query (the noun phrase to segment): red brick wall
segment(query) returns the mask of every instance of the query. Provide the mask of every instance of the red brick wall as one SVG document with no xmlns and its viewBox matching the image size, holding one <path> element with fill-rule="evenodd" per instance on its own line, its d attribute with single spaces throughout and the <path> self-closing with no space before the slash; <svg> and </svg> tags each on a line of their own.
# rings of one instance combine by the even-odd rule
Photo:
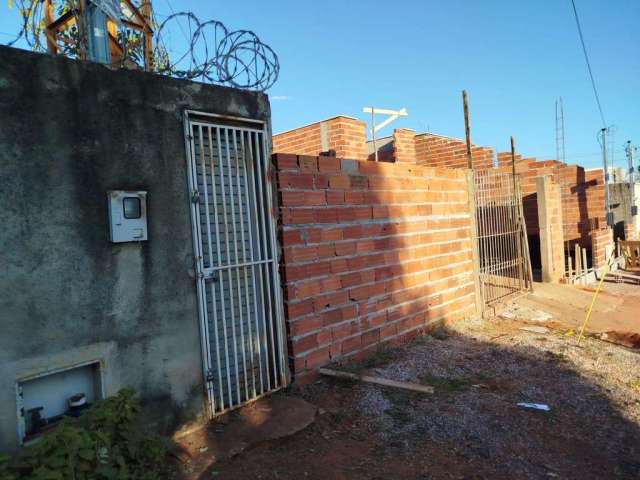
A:
<svg viewBox="0 0 640 480">
<path fill-rule="evenodd" d="M 453 138 L 426 133 L 415 136 L 416 146 L 416 155 L 417 163 L 434 167 L 457 168 L 467 168 L 466 143 L 465 141 Z M 492 168 L 493 164 L 493 149 L 488 147 L 483 147 L 472 144 L 472 156 L 474 169 Z"/>
<path fill-rule="evenodd" d="M 336 157 L 363 160 L 367 158 L 366 139 L 366 123 L 351 117 L 339 116 L 327 120 L 278 134 L 272 136 L 273 153 L 289 153 L 311 155 L 318 155 L 322 152 L 333 150 Z"/>
<path fill-rule="evenodd" d="M 384 342 L 398 343 L 416 335 L 435 322 L 455 320 L 473 314 L 475 300 L 467 185 L 464 171 L 430 168 L 406 164 L 343 160 L 335 158 L 287 155 L 275 155 L 280 203 L 280 233 L 284 256 L 282 266 L 290 354 L 295 377 L 305 377 L 317 367 L 335 361 L 346 361 L 366 355 Z"/>
<path fill-rule="evenodd" d="M 606 226 L 605 192 L 604 183 L 603 169 L 584 171 L 586 187 L 587 210 L 590 212 L 590 217 L 594 218 L 596 223 L 596 228 L 601 228 Z"/>
<path fill-rule="evenodd" d="M 512 160 L 511 156 L 511 152 L 498 152 L 497 155 L 497 163 L 499 167 L 502 166 L 511 166 Z M 522 156 L 516 152 L 515 157 L 516 163 L 520 162 L 522 160 Z"/>
<path fill-rule="evenodd" d="M 576 165 L 566 165 L 556 160 L 539 161 L 534 158 L 522 158 L 520 154 L 516 154 L 516 170 L 521 179 L 524 212 L 528 233 L 536 236 L 539 232 L 535 177 L 550 173 L 561 186 L 563 194 L 564 237 L 571 248 L 575 242 L 586 248 L 591 248 L 591 230 L 605 225 L 603 174 L 601 170 L 585 172 L 583 168 Z M 373 155 L 367 155 L 366 123 L 349 117 L 341 116 L 273 136 L 273 152 L 317 155 L 327 149 L 334 150 L 338 158 L 373 159 Z M 408 163 L 443 168 L 467 168 L 465 141 L 427 133 L 416 135 L 409 129 L 395 129 L 393 135 L 393 142 L 380 152 L 379 161 Z M 484 169 L 493 167 L 493 149 L 472 145 L 473 168 Z M 511 172 L 511 152 L 498 152 L 498 169 Z"/>
<path fill-rule="evenodd" d="M 336 157 L 362 160 L 374 158 L 374 154 L 369 155 L 366 136 L 366 123 L 350 117 L 340 116 L 278 134 L 273 136 L 273 152 L 312 155 L 318 155 L 333 149 Z M 413 163 L 432 167 L 455 168 L 467 168 L 466 144 L 463 140 L 426 133 L 418 135 L 411 129 L 395 129 L 393 133 L 393 141 L 389 148 L 380 147 L 378 161 L 406 163 Z M 480 169 L 493 167 L 494 153 L 492 148 L 472 145 L 473 168 Z"/>
<path fill-rule="evenodd" d="M 416 164 L 416 152 L 415 131 L 408 129 L 395 129 L 393 133 L 393 152 L 394 160 L 399 163 L 409 163 Z"/>
<path fill-rule="evenodd" d="M 567 165 L 555 160 L 540 161 L 534 158 L 525 158 L 516 162 L 516 171 L 520 177 L 523 199 L 523 206 L 527 230 L 530 235 L 539 235 L 536 189 L 536 177 L 546 174 L 553 174 L 554 181 L 560 184 L 562 191 L 562 207 L 564 239 L 570 243 L 571 249 L 574 243 L 578 243 L 584 248 L 591 248 L 591 230 L 605 224 L 604 191 L 602 171 L 593 171 L 585 172 L 584 168 L 576 165 Z M 511 171 L 511 166 L 504 161 L 506 153 L 500 152 L 498 156 L 499 167 L 500 171 Z"/>
<path fill-rule="evenodd" d="M 624 240 L 628 241 L 637 240 L 637 235 L 633 222 L 629 222 L 625 221 L 624 226 Z"/>
<path fill-rule="evenodd" d="M 592 231 L 592 265 L 597 268 L 603 266 L 606 262 L 606 251 L 608 246 L 611 250 L 614 247 L 613 232 L 611 228 L 608 227 Z"/>
</svg>

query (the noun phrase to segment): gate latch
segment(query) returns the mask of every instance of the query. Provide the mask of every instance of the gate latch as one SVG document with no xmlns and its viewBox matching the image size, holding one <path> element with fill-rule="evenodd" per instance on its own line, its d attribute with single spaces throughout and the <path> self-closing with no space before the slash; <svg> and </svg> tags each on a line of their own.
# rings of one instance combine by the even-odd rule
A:
<svg viewBox="0 0 640 480">
<path fill-rule="evenodd" d="M 212 369 L 208 369 L 206 373 L 206 380 L 207 382 L 211 382 L 215 380 L 215 376 L 213 371 Z"/>
<path fill-rule="evenodd" d="M 217 276 L 213 274 L 205 275 L 203 273 L 204 280 L 207 281 L 214 283 L 216 283 L 218 282 L 218 278 Z"/>
<path fill-rule="evenodd" d="M 199 203 L 200 199 L 200 194 L 198 190 L 193 190 L 191 195 L 191 199 L 192 203 Z"/>
</svg>

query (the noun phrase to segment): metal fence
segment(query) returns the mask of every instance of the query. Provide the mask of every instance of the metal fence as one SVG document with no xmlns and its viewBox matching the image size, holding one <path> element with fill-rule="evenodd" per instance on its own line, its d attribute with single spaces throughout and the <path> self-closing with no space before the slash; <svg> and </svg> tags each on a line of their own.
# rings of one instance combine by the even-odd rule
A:
<svg viewBox="0 0 640 480">
<path fill-rule="evenodd" d="M 532 286 L 531 269 L 519 178 L 510 173 L 502 173 L 490 170 L 479 170 L 473 172 L 472 190 L 475 209 L 475 241 L 479 274 L 480 293 L 484 306 L 491 306 L 498 302 L 504 302 L 513 296 L 530 290 Z"/>
<path fill-rule="evenodd" d="M 286 349 L 271 190 L 265 132 L 259 122 L 245 126 L 234 120 L 233 125 L 199 119 L 192 114 L 185 122 L 189 164 L 194 246 L 197 262 L 197 278 L 205 378 L 211 409 L 213 415 L 235 408 L 285 385 L 287 381 Z"/>
</svg>

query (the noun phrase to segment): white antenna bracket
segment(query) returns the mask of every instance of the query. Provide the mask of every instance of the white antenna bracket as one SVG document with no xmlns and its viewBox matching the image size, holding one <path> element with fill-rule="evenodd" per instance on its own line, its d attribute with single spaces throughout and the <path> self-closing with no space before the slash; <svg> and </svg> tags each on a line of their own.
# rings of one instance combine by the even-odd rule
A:
<svg viewBox="0 0 640 480">
<path fill-rule="evenodd" d="M 373 145 L 375 156 L 375 160 L 378 161 L 378 152 L 376 146 L 376 138 L 375 134 L 380 130 L 399 118 L 400 117 L 408 116 L 408 112 L 404 107 L 399 110 L 394 110 L 371 107 L 363 107 L 363 113 L 371 114 L 372 122 L 370 133 L 371 131 Z M 377 126 L 375 122 L 375 115 L 388 115 L 388 117 Z"/>
</svg>

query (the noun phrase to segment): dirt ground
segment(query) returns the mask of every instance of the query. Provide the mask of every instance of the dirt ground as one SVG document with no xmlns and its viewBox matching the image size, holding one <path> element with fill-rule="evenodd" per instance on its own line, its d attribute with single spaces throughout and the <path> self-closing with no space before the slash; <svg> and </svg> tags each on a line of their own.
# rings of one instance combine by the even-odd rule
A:
<svg viewBox="0 0 640 480">
<path fill-rule="evenodd" d="M 546 478 L 581 479 L 640 479 L 640 351 L 587 337 L 578 344 L 576 337 L 566 325 L 549 323 L 548 332 L 541 334 L 522 330 L 523 321 L 498 318 L 481 321 L 466 320 L 419 338 L 400 349 L 383 350 L 364 364 L 347 367 L 352 371 L 435 386 L 435 395 L 423 394 L 328 378 L 277 395 L 296 395 L 319 407 L 315 422 L 302 431 L 283 439 L 265 442 L 230 459 L 215 464 L 198 478 L 251 479 L 532 479 Z M 548 403 L 551 412 L 530 410 L 517 406 L 518 402 Z M 573 300 L 564 307 L 578 318 L 584 316 L 585 305 Z M 640 323 L 640 298 L 638 294 L 634 320 Z"/>
<path fill-rule="evenodd" d="M 606 333 L 640 337 L 640 285 L 636 283 L 618 283 L 612 280 L 607 280 L 604 284 L 596 299 L 586 331 L 596 334 Z M 554 328 L 579 329 L 585 318 L 586 310 L 590 304 L 597 288 L 597 284 L 582 285 L 577 286 L 539 283 L 535 285 L 534 291 L 526 297 L 519 299 L 515 308 L 529 308 L 552 315 L 548 326 Z"/>
</svg>

